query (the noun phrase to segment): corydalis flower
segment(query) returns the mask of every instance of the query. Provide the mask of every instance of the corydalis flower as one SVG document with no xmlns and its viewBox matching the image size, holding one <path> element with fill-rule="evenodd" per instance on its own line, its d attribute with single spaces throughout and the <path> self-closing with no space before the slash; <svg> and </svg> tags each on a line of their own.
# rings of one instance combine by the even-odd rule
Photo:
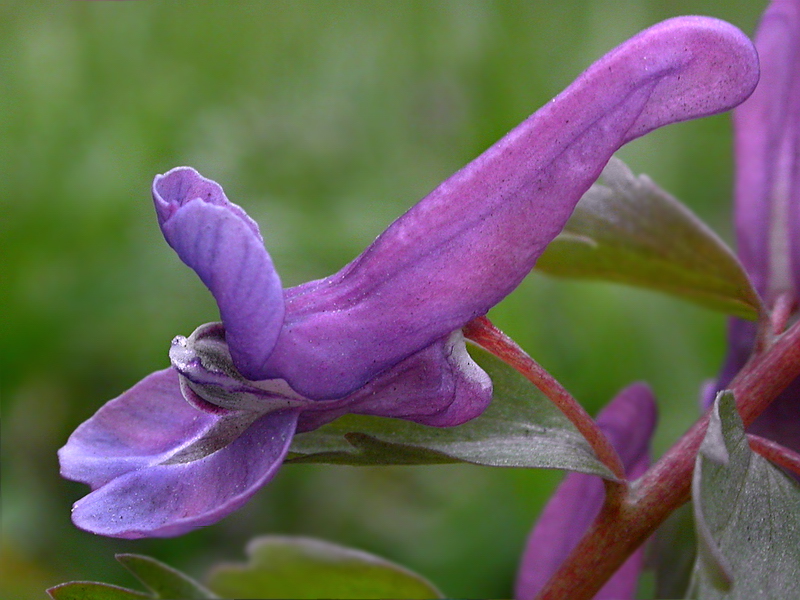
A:
<svg viewBox="0 0 800 600">
<path fill-rule="evenodd" d="M 774 0 L 764 14 L 755 38 L 761 64 L 761 79 L 751 98 L 734 111 L 734 126 L 736 151 L 735 220 L 739 255 L 755 287 L 768 309 L 785 310 L 800 301 L 800 0 Z M 753 424 L 749 430 L 800 451 L 800 380 L 795 380 Z M 729 352 L 717 385 L 719 389 L 724 389 L 747 361 L 756 344 L 757 328 L 755 323 L 732 318 L 729 328 Z M 713 401 L 713 393 L 705 397 L 708 407 Z"/>
<path fill-rule="evenodd" d="M 565 478 L 547 504 L 527 541 L 518 572 L 515 593 L 516 600 L 531 600 L 535 597 L 579 542 L 599 512 L 605 497 L 604 485 L 600 478 L 588 474 L 572 473 Z M 657 412 L 655 400 L 649 388 L 643 384 L 634 384 L 619 393 L 598 416 L 597 423 L 616 449 L 626 469 L 626 475 L 631 481 L 642 475 L 650 465 L 649 446 L 656 423 Z M 644 563 L 644 548 L 640 548 L 623 565 L 595 596 L 596 600 L 621 600 L 634 597 L 639 575 Z"/>
<path fill-rule="evenodd" d="M 333 276 L 283 290 L 255 223 L 226 198 L 220 186 L 185 167 L 156 178 L 152 191 L 162 232 L 183 261 L 196 271 L 218 302 L 223 324 L 204 325 L 188 338 L 175 338 L 170 354 L 172 368 L 154 373 L 107 405 L 77 429 L 60 453 L 63 476 L 89 484 L 93 491 L 74 505 L 73 520 L 79 527 L 103 535 L 130 537 L 177 535 L 214 522 L 239 507 L 276 473 L 296 432 L 310 430 L 345 412 L 402 418 L 433 426 L 454 426 L 481 414 L 491 399 L 490 380 L 469 358 L 460 329 L 472 319 L 485 313 L 521 283 L 547 244 L 559 233 L 580 198 L 618 147 L 660 126 L 729 109 L 747 97 L 757 80 L 757 60 L 751 44 L 741 32 L 720 20 L 686 16 L 664 22 L 637 35 L 590 67 L 567 89 L 399 218 L 359 257 Z"/>
</svg>

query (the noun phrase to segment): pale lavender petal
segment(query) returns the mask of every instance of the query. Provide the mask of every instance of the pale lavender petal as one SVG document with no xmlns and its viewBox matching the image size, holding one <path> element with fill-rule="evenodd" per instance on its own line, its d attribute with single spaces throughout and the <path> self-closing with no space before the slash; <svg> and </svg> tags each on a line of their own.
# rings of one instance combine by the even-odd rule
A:
<svg viewBox="0 0 800 600">
<path fill-rule="evenodd" d="M 197 410 L 185 401 L 181 394 L 178 374 L 173 368 L 153 373 L 117 398 L 108 402 L 88 420 L 79 426 L 59 453 L 62 476 L 68 479 L 83 482 L 95 489 L 124 474 L 162 461 L 187 442 L 201 438 L 220 417 Z"/>
<path fill-rule="evenodd" d="M 761 62 L 761 79 L 753 95 L 734 112 L 736 156 L 736 222 L 739 254 L 759 293 L 771 304 L 780 293 L 800 290 L 800 0 L 774 0 L 764 14 L 755 39 Z"/>
<path fill-rule="evenodd" d="M 344 414 L 350 413 L 399 418 L 431 426 L 444 427 L 459 425 L 482 414 L 492 399 L 492 383 L 490 378 L 472 359 L 467 352 L 463 335 L 458 330 L 446 339 L 439 340 L 422 351 L 411 356 L 380 375 L 345 399 L 339 402 L 320 402 L 318 409 L 305 410 L 301 415 L 297 431 L 310 431 Z"/>
<path fill-rule="evenodd" d="M 153 184 L 153 197 L 162 231 L 166 239 L 183 261 L 195 271 L 214 296 L 218 304 L 232 358 L 239 372 L 249 379 L 261 379 L 262 367 L 272 350 L 284 319 L 283 293 L 279 277 L 265 248 L 257 226 L 241 208 L 229 202 L 218 184 L 201 176 L 192 168 L 180 167 L 156 177 Z"/>
<path fill-rule="evenodd" d="M 586 474 L 570 473 L 561 483 L 543 511 L 528 539 L 518 574 L 515 597 L 519 600 L 528 600 L 534 598 L 578 542 L 600 510 L 604 497 L 604 487 L 601 479 Z M 598 416 L 597 421 L 618 452 L 625 466 L 628 478 L 634 479 L 644 473 L 649 464 L 649 442 L 655 428 L 657 412 L 652 392 L 645 384 L 634 384 L 622 391 Z M 644 559 L 644 552 L 642 548 L 631 556 L 594 598 L 601 600 L 633 598 Z"/>
<path fill-rule="evenodd" d="M 198 526 L 213 523 L 239 507 L 275 474 L 283 459 L 296 427 L 297 411 L 284 411 L 260 417 L 252 413 L 227 411 L 216 407 L 216 413 L 200 411 L 183 398 L 178 373 L 172 368 L 152 374 L 117 398 L 109 402 L 75 431 L 59 454 L 63 477 L 89 484 L 94 491 L 75 504 L 72 517 L 77 526 L 97 534 L 128 538 L 178 535 Z"/>
<path fill-rule="evenodd" d="M 296 427 L 298 412 L 294 410 L 271 413 L 260 418 L 232 443 L 202 459 L 179 463 L 157 464 L 131 471 L 112 480 L 78 501 L 73 508 L 72 520 L 78 527 L 97 534 L 131 539 L 143 537 L 165 537 L 181 535 L 199 527 L 213 524 L 239 508 L 276 474 L 287 452 Z"/>
<path fill-rule="evenodd" d="M 562 228 L 582 194 L 598 176 L 611 155 L 623 144 L 660 126 L 727 110 L 745 99 L 757 83 L 757 57 L 750 41 L 736 28 L 718 20 L 701 17 L 683 17 L 663 22 L 641 33 L 596 62 L 567 89 L 462 170 L 453 175 L 385 231 L 358 259 L 331 277 L 288 290 L 286 321 L 274 351 L 260 376 L 285 378 L 298 392 L 312 398 L 341 397 L 364 385 L 372 377 L 486 312 L 521 283 L 545 247 Z"/>
</svg>

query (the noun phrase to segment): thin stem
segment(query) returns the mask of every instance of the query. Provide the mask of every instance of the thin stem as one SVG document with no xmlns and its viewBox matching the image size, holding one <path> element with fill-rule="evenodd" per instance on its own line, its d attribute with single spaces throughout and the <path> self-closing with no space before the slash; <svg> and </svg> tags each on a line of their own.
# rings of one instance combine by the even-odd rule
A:
<svg viewBox="0 0 800 600">
<path fill-rule="evenodd" d="M 463 331 L 465 336 L 516 369 L 546 395 L 564 414 L 587 440 L 592 447 L 599 460 L 605 464 L 620 482 L 607 482 L 607 489 L 618 490 L 620 486 L 625 487 L 625 472 L 624 467 L 616 451 L 593 419 L 578 401 L 550 374 L 526 353 L 509 337 L 494 326 L 487 317 L 478 317 L 466 325 Z"/>
<path fill-rule="evenodd" d="M 796 475 L 800 476 L 800 454 L 797 453 L 773 441 L 754 434 L 747 434 L 747 438 L 751 449 L 772 462 Z"/>
<path fill-rule="evenodd" d="M 663 522 L 670 514 L 690 498 L 691 480 L 697 451 L 705 435 L 709 419 L 707 413 L 692 426 L 672 448 L 638 480 L 632 486 L 626 498 L 612 506 L 607 502 L 595 521 L 570 555 L 540 592 L 539 600 L 590 600 L 624 562 Z M 728 386 L 733 392 L 745 426 L 750 425 L 789 384 L 800 375 L 800 321 L 782 335 L 762 354 L 751 360 Z"/>
<path fill-rule="evenodd" d="M 750 425 L 789 384 L 800 375 L 800 320 L 782 334 L 768 350 L 752 359 L 734 379 L 729 386 L 737 401 L 737 407 L 746 428 Z"/>
<path fill-rule="evenodd" d="M 779 295 L 774 304 L 770 315 L 771 333 L 777 336 L 783 332 L 788 322 L 796 307 L 796 300 L 793 294 L 789 293 L 784 293 Z"/>
</svg>

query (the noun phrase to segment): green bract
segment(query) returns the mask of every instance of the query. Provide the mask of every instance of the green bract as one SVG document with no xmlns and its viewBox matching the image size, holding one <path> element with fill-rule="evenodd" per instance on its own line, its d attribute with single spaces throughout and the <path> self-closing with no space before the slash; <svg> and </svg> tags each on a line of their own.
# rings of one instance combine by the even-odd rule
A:
<svg viewBox="0 0 800 600">
<path fill-rule="evenodd" d="M 144 593 L 103 583 L 91 582 L 69 582 L 49 589 L 48 593 L 54 600 L 138 600 L 142 599 L 161 600 L 201 600 L 214 599 L 218 597 L 188 576 L 157 560 L 146 556 L 131 554 L 118 554 L 114 557 L 152 592 Z"/>
<path fill-rule="evenodd" d="M 441 593 L 425 579 L 403 567 L 368 553 L 315 539 L 298 537 L 265 536 L 251 541 L 247 548 L 248 564 L 219 566 L 212 571 L 209 581 L 211 587 L 226 597 L 235 598 L 332 598 L 350 599 L 363 598 L 392 598 L 425 599 L 442 598 Z"/>
<path fill-rule="evenodd" d="M 800 597 L 800 485 L 759 455 L 751 451 L 732 394 L 724 392 L 718 396 L 713 408 L 707 433 L 697 457 L 693 485 L 695 521 L 698 538 L 698 556 L 690 589 L 693 597 L 703 599 L 750 600 Z"/>
<path fill-rule="evenodd" d="M 603 279 L 666 292 L 733 315 L 753 320 L 757 318 L 760 310 L 760 301 L 736 256 L 718 236 L 685 206 L 656 185 L 645 175 L 635 176 L 621 160 L 612 158 L 602 173 L 603 184 L 597 183 L 585 193 L 562 232 L 548 247 L 537 263 L 538 269 L 549 274 L 570 277 Z"/>
<path fill-rule="evenodd" d="M 358 415 L 347 415 L 314 431 L 295 436 L 287 462 L 317 462 L 356 465 L 431 464 L 463 462 L 489 466 L 557 468 L 587 473 L 613 479 L 613 475 L 596 457 L 588 443 L 553 403 L 513 368 L 478 347 L 470 347 L 473 358 L 490 376 L 494 385 L 492 403 L 482 415 L 464 424 L 448 428 L 435 428 L 405 421 Z"/>
</svg>

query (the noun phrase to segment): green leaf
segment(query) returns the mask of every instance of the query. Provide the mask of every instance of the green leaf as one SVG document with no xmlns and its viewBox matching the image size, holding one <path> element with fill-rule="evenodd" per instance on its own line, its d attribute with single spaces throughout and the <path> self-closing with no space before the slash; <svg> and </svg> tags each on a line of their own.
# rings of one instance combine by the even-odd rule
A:
<svg viewBox="0 0 800 600">
<path fill-rule="evenodd" d="M 142 599 L 157 600 L 202 600 L 219 598 L 211 592 L 181 572 L 150 557 L 131 554 L 116 554 L 115 558 L 154 593 L 148 594 L 103 583 L 87 582 L 73 582 L 62 584 L 48 590 L 49 595 L 56 600 L 138 600 Z"/>
<path fill-rule="evenodd" d="M 132 590 L 107 584 L 91 582 L 70 582 L 61 584 L 47 590 L 47 593 L 55 600 L 139 600 L 146 599 L 153 600 L 153 596 Z"/>
<path fill-rule="evenodd" d="M 800 598 L 800 485 L 759 455 L 751 451 L 732 394 L 725 392 L 717 396 L 705 438 L 697 456 L 693 484 L 696 529 L 698 537 L 698 555 L 690 588 L 691 597 L 704 599 L 747 600 L 782 598 Z"/>
<path fill-rule="evenodd" d="M 267 536 L 252 540 L 247 548 L 248 562 L 243 565 L 221 565 L 212 570 L 208 585 L 222 596 L 229 598 L 399 598 L 417 599 L 442 598 L 441 593 L 424 578 L 402 567 L 368 553 L 309 538 L 295 537 Z"/>
<path fill-rule="evenodd" d="M 154 593 L 156 598 L 162 599 L 201 600 L 218 598 L 214 594 L 183 573 L 150 557 L 132 554 L 118 554 L 114 557 L 149 589 Z"/>
<path fill-rule="evenodd" d="M 605 185 L 595 184 L 584 195 L 561 234 L 550 244 L 535 266 L 540 270 L 553 275 L 580 278 L 595 278 L 644 287 L 675 295 L 726 313 L 752 320 L 758 317 L 760 301 L 736 256 L 718 236 L 685 206 L 657 186 L 646 175 L 636 177 L 620 159 L 612 158 L 601 175 Z"/>
<path fill-rule="evenodd" d="M 682 598 L 687 590 L 692 575 L 696 554 L 697 541 L 694 529 L 693 503 L 689 502 L 672 513 L 662 526 L 658 530 L 649 548 L 649 561 L 652 565 L 655 572 L 655 598 Z"/>
<path fill-rule="evenodd" d="M 599 461 L 588 443 L 554 404 L 513 368 L 481 349 L 471 346 L 470 351 L 475 360 L 491 377 L 494 389 L 492 402 L 483 415 L 459 426 L 444 428 L 430 427 L 402 420 L 358 415 L 347 415 L 314 431 L 295 436 L 287 462 L 318 462 L 353 465 L 434 464 L 462 462 L 490 466 L 564 469 L 598 475 L 610 479 L 614 478 L 608 468 Z"/>
</svg>

